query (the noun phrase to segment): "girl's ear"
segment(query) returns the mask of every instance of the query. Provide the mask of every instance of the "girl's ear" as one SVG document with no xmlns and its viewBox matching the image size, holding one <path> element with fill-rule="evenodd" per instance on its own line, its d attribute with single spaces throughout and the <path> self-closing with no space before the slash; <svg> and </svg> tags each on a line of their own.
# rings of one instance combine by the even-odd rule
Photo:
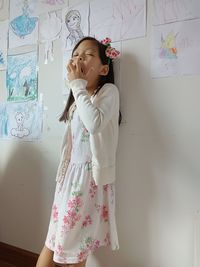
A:
<svg viewBox="0 0 200 267">
<path fill-rule="evenodd" d="M 106 76 L 108 74 L 109 70 L 109 65 L 103 65 L 101 68 L 100 73 L 99 74 L 103 76 Z"/>
</svg>

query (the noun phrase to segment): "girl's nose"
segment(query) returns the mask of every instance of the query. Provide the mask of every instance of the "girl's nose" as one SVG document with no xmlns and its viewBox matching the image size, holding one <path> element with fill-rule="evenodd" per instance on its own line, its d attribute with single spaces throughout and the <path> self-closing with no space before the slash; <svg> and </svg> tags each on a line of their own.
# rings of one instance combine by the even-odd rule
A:
<svg viewBox="0 0 200 267">
<path fill-rule="evenodd" d="M 80 55 L 79 60 L 82 61 L 83 59 L 82 55 L 81 57 Z"/>
</svg>

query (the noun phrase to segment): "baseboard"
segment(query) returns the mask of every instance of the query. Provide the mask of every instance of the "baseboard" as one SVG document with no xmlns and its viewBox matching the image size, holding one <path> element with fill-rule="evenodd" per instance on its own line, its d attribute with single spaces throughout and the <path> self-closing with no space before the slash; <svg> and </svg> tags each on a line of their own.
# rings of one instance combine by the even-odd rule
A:
<svg viewBox="0 0 200 267">
<path fill-rule="evenodd" d="M 0 260 L 3 261 L 8 262 L 6 263 L 12 264 L 18 267 L 35 267 L 38 258 L 38 254 L 22 249 L 2 242 L 0 242 Z M 60 267 L 58 266 L 56 265 L 56 267 Z"/>
</svg>

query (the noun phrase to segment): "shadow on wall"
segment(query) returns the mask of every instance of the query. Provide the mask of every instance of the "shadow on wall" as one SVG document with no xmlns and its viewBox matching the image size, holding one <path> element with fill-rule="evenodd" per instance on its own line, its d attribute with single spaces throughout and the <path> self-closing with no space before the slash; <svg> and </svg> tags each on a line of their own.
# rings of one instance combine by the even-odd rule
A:
<svg viewBox="0 0 200 267">
<path fill-rule="evenodd" d="M 167 149 L 167 144 L 165 139 L 162 135 L 158 124 L 154 116 L 154 110 L 152 106 L 149 88 L 151 88 L 151 78 L 145 67 L 140 65 L 131 55 L 124 54 L 122 59 L 121 68 L 122 73 L 121 75 L 123 87 L 120 91 L 121 97 L 121 101 L 122 123 L 120 127 L 119 142 L 117 157 L 116 205 L 116 212 L 120 250 L 112 253 L 108 248 L 101 249 L 95 253 L 95 257 L 98 267 L 105 267 L 109 266 L 122 267 L 150 267 L 156 265 L 154 252 L 152 248 L 154 242 L 153 237 L 152 220 L 152 211 L 155 207 L 157 200 L 157 193 L 155 171 L 158 166 L 162 156 L 160 152 L 164 155 Z M 132 85 L 129 84 L 132 80 Z"/>
<path fill-rule="evenodd" d="M 42 219 L 43 217 L 41 213 L 43 204 L 42 180 L 44 177 L 42 162 L 45 161 L 42 154 L 36 146 L 32 143 L 18 143 L 11 154 L 4 171 L 1 175 L 0 186 L 0 209 L 1 213 L 0 228 L 0 240 L 9 244 L 29 250 L 32 250 L 32 248 L 41 246 L 41 242 L 39 233 L 41 233 L 41 225 L 43 225 Z"/>
</svg>

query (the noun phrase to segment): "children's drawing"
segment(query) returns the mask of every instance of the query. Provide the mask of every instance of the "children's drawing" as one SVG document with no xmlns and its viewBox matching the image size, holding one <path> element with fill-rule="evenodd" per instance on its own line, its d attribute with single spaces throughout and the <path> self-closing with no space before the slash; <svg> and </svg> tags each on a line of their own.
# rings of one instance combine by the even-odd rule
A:
<svg viewBox="0 0 200 267">
<path fill-rule="evenodd" d="M 167 24 L 154 27 L 153 37 L 152 56 L 152 77 L 163 77 L 179 75 L 198 75 L 200 72 L 200 37 L 199 33 L 200 25 L 200 20 L 189 20 L 185 21 Z"/>
<path fill-rule="evenodd" d="M 164 24 L 166 23 L 197 18 L 200 18 L 200 1 L 198 0 L 189 0 L 191 1 L 185 0 L 154 0 L 154 25 Z"/>
<path fill-rule="evenodd" d="M 63 9 L 62 16 L 62 17 L 65 27 L 64 25 L 62 31 L 63 41 L 63 48 L 69 50 L 73 48 L 77 42 L 85 36 L 89 34 L 89 26 L 88 22 L 89 16 L 89 3 L 85 3 L 75 6 L 72 10 L 71 8 Z"/>
<path fill-rule="evenodd" d="M 176 59 L 177 57 L 176 39 L 177 34 L 175 34 L 172 32 L 171 32 L 167 34 L 166 38 L 163 38 L 163 36 L 161 36 L 161 46 L 159 56 L 161 58 Z"/>
<path fill-rule="evenodd" d="M 6 111 L 6 105 L 4 104 L 0 104 L 0 138 L 2 138 L 6 136 L 7 136 L 8 132 L 7 127 L 8 117 Z"/>
<path fill-rule="evenodd" d="M 8 21 L 3 21 L 5 22 L 0 22 L 0 71 L 3 70 L 5 70 L 7 66 L 7 43 L 8 27 Z"/>
<path fill-rule="evenodd" d="M 59 5 L 64 4 L 64 0 L 47 0 L 43 2 L 50 5 L 54 5 L 58 4 Z"/>
<path fill-rule="evenodd" d="M 47 13 L 40 18 L 40 42 L 45 44 L 45 64 L 47 64 L 49 59 L 52 61 L 53 61 L 53 41 L 59 38 L 60 38 L 61 33 L 62 25 L 61 19 L 57 16 L 56 12 L 50 12 L 52 13 Z"/>
<path fill-rule="evenodd" d="M 8 132 L 6 136 L 5 134 L 4 137 L 30 141 L 35 140 L 41 137 L 42 127 L 42 119 L 43 115 L 42 114 L 42 104 L 36 101 L 28 101 L 30 102 L 16 103 L 7 103 L 6 106 L 6 126 L 3 126 L 4 132 Z M 5 130 L 6 127 L 6 131 Z"/>
<path fill-rule="evenodd" d="M 7 85 L 8 96 L 7 100 L 10 101 L 18 101 L 33 100 L 37 98 L 37 53 L 35 52 L 30 52 L 30 53 L 8 56 L 7 81 L 6 79 Z"/>
<path fill-rule="evenodd" d="M 11 48 L 19 46 L 26 45 L 36 44 L 37 42 L 38 21 L 38 17 L 36 14 L 36 10 L 35 1 L 31 0 L 11 0 L 10 5 L 10 21 L 9 42 L 9 47 Z"/>
<path fill-rule="evenodd" d="M 105 38 L 105 36 L 109 36 L 113 42 L 127 39 L 145 36 L 146 32 L 146 0 L 109 0 L 111 1 L 103 0 L 101 1 L 95 0 L 90 2 L 90 35 L 94 36 L 101 40 Z"/>
</svg>

